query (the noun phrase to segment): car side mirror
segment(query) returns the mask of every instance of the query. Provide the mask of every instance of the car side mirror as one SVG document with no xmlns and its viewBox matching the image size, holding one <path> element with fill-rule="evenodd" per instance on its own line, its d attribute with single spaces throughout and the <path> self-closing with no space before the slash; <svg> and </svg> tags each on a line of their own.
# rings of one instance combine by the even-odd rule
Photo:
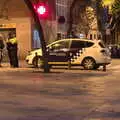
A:
<svg viewBox="0 0 120 120">
<path fill-rule="evenodd" d="M 70 50 L 67 48 L 62 48 L 61 50 L 64 52 L 68 52 Z"/>
</svg>

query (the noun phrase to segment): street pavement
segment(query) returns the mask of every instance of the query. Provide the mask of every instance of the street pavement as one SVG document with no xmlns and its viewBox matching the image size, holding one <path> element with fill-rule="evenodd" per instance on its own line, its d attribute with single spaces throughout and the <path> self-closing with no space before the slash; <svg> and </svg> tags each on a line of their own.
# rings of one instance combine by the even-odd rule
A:
<svg viewBox="0 0 120 120">
<path fill-rule="evenodd" d="M 120 60 L 117 59 L 112 60 L 112 64 L 107 66 L 107 71 L 103 71 L 101 67 L 99 70 L 84 70 L 81 68 L 71 68 L 71 70 L 64 68 L 58 68 L 56 67 L 52 68 L 50 73 L 43 73 L 43 70 L 39 69 L 35 69 L 30 67 L 26 65 L 24 61 L 20 61 L 20 68 L 10 68 L 8 63 L 4 63 L 0 69 L 0 120 L 120 120 Z"/>
</svg>

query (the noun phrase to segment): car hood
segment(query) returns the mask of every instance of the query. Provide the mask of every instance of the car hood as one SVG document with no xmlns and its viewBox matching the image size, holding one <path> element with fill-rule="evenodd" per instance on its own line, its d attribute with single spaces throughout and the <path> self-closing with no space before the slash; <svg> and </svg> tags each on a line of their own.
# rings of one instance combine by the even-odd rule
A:
<svg viewBox="0 0 120 120">
<path fill-rule="evenodd" d="M 42 56 L 42 49 L 40 48 L 41 49 L 37 49 L 30 52 L 30 54 L 31 54 L 35 55 L 36 51 L 38 55 L 41 56 Z"/>
</svg>

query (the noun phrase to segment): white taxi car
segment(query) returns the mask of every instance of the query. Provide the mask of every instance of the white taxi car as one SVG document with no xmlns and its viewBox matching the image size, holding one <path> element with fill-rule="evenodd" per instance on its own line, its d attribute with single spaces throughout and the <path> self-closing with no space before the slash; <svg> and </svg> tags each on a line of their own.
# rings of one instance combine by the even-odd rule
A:
<svg viewBox="0 0 120 120">
<path fill-rule="evenodd" d="M 66 65 L 70 64 L 71 66 L 74 65 L 79 65 L 84 67 L 84 69 L 96 69 L 100 67 L 100 66 L 104 64 L 107 65 L 111 63 L 111 54 L 108 48 L 105 47 L 102 41 L 98 40 L 92 41 L 94 40 L 82 39 L 77 38 L 71 39 L 73 38 L 67 38 L 69 39 L 64 39 L 56 41 L 52 43 L 47 46 L 47 51 L 49 52 L 48 61 L 50 62 L 48 62 L 50 66 L 57 65 Z M 30 52 L 27 56 L 26 58 L 26 62 L 30 65 L 36 66 L 35 65 L 36 61 L 35 60 L 35 55 L 37 52 L 38 58 L 38 66 L 41 66 L 42 64 L 42 50 L 41 48 Z"/>
</svg>

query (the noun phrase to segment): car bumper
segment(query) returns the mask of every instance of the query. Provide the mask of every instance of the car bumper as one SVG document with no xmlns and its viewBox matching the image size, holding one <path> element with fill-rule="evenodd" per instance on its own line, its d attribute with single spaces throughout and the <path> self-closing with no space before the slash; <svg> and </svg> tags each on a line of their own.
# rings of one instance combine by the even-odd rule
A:
<svg viewBox="0 0 120 120">
<path fill-rule="evenodd" d="M 27 56 L 25 60 L 28 65 L 32 65 L 33 64 L 32 61 L 34 61 L 30 58 L 33 58 L 31 56 Z"/>
<path fill-rule="evenodd" d="M 27 59 L 25 60 L 28 65 L 32 65 L 32 63 Z"/>
<path fill-rule="evenodd" d="M 96 64 L 107 64 L 105 65 L 111 64 L 112 59 L 110 58 L 112 57 L 107 56 L 103 56 L 105 57 L 101 57 L 97 62 L 96 60 Z"/>
</svg>

